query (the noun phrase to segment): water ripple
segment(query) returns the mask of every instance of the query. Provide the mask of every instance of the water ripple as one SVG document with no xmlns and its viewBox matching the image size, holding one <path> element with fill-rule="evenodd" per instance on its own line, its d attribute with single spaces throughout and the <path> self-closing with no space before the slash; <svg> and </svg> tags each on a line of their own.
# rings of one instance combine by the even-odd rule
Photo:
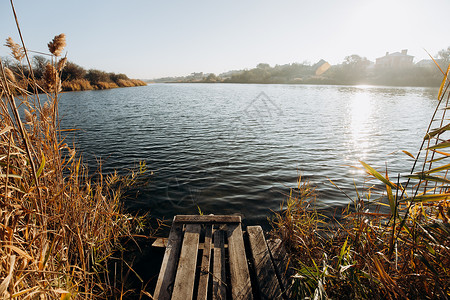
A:
<svg viewBox="0 0 450 300">
<path fill-rule="evenodd" d="M 169 218 L 179 213 L 197 213 L 199 208 L 205 213 L 225 214 L 238 213 L 250 221 L 263 219 L 279 208 L 291 188 L 295 188 L 299 174 L 319 187 L 320 198 L 317 204 L 320 208 L 330 208 L 348 203 L 348 199 L 330 183 L 329 178 L 354 197 L 354 180 L 362 188 L 364 180 L 362 172 L 350 167 L 358 165 L 358 160 L 362 159 L 376 167 L 384 168 L 386 161 L 394 174 L 409 172 L 410 165 L 404 155 L 391 153 L 398 150 L 407 150 L 415 154 L 434 108 L 436 89 L 408 88 L 281 85 L 185 84 L 155 84 L 144 87 L 70 93 L 63 94 L 60 107 L 63 128 L 82 129 L 69 135 L 69 141 L 74 141 L 92 170 L 97 169 L 97 160 L 102 159 L 103 171 L 110 172 L 116 169 L 122 172 L 144 160 L 154 173 L 149 179 L 149 183 L 138 190 L 138 198 L 126 200 L 129 208 L 143 211 L 150 210 L 152 216 Z"/>
</svg>

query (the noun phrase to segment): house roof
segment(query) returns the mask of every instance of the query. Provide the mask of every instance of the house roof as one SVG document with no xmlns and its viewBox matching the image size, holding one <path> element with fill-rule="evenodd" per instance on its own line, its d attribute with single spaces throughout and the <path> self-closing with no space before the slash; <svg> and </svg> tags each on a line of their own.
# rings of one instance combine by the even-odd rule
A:
<svg viewBox="0 0 450 300">
<path fill-rule="evenodd" d="M 428 59 L 423 59 L 416 63 L 417 66 L 427 66 L 432 67 L 436 66 L 436 63 L 442 67 L 444 64 L 444 60 L 442 59 L 434 59 L 436 60 Z"/>
<path fill-rule="evenodd" d="M 386 55 L 378 58 L 376 59 L 382 59 L 388 57 L 409 57 L 413 58 L 414 56 L 409 55 L 403 52 L 404 51 L 405 51 L 406 52 L 407 50 L 403 50 L 402 52 L 400 52 L 388 53 L 387 51 Z"/>
<path fill-rule="evenodd" d="M 413 57 L 413 56 L 406 54 L 404 54 L 399 52 L 395 52 L 387 55 L 385 56 L 404 56 Z"/>
<path fill-rule="evenodd" d="M 317 63 L 312 66 L 313 69 L 315 70 L 322 66 L 324 64 L 328 62 L 323 59 L 320 59 Z"/>
</svg>

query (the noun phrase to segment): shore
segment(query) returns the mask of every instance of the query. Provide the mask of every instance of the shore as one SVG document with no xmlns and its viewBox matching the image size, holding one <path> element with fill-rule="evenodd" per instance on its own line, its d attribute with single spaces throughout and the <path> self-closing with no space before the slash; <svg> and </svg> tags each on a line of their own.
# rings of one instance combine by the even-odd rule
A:
<svg viewBox="0 0 450 300">
<path fill-rule="evenodd" d="M 62 83 L 62 91 L 76 91 L 93 90 L 114 89 L 112 88 L 129 87 L 144 86 L 148 85 L 143 81 L 141 80 L 133 79 L 125 80 L 121 79 L 116 82 L 102 82 L 92 83 L 85 79 L 78 79 L 80 80 L 66 81 Z"/>
</svg>

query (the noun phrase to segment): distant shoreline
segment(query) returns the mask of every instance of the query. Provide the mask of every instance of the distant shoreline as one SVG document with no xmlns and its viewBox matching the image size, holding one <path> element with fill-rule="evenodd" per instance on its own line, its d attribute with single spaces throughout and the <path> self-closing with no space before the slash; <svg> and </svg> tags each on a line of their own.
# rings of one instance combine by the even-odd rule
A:
<svg viewBox="0 0 450 300">
<path fill-rule="evenodd" d="M 271 66 L 262 62 L 252 69 L 238 70 L 229 71 L 218 75 L 200 72 L 185 76 L 157 78 L 148 81 L 166 83 L 230 83 L 277 84 L 302 84 L 325 85 L 362 85 L 385 86 L 430 87 L 439 87 L 442 82 L 443 75 L 438 68 L 447 69 L 448 61 L 442 59 L 435 61 L 425 61 L 414 64 L 411 56 L 404 54 L 393 55 L 396 53 L 382 58 L 386 60 L 399 55 L 410 59 L 406 62 L 399 63 L 395 60 L 383 64 L 381 60 L 374 63 L 369 61 L 365 58 L 355 55 L 350 56 L 340 65 L 331 65 L 323 59 L 314 64 L 295 63 Z"/>
<path fill-rule="evenodd" d="M 209 84 L 253 84 L 276 85 L 306 85 L 329 86 L 362 86 L 385 87 L 399 87 L 422 88 L 439 88 L 439 85 L 392 85 L 382 84 L 360 83 L 354 84 L 332 83 L 276 83 L 254 82 L 248 83 L 250 82 L 210 82 L 198 81 L 194 82 L 184 81 L 169 81 L 161 82 L 149 81 L 145 81 L 147 85 L 150 84 Z"/>
</svg>

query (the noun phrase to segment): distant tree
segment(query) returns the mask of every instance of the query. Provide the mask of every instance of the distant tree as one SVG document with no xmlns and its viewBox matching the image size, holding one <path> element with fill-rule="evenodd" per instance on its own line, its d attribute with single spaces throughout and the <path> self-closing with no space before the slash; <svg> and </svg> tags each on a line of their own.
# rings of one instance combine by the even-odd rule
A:
<svg viewBox="0 0 450 300">
<path fill-rule="evenodd" d="M 352 54 L 354 55 L 346 56 L 340 68 L 337 68 L 335 74 L 336 78 L 335 79 L 345 84 L 355 84 L 362 83 L 366 79 L 367 75 L 367 68 L 370 64 L 370 62 L 366 57 L 362 57 L 356 54 Z"/>
<path fill-rule="evenodd" d="M 27 70 L 29 69 L 27 67 L 25 71 L 23 67 L 23 66 L 18 63 L 15 59 L 13 59 L 9 56 L 4 56 L 0 58 L 3 65 L 3 66 L 9 68 L 12 72 L 17 74 L 26 73 L 28 74 Z"/>
<path fill-rule="evenodd" d="M 438 58 L 443 60 L 444 64 L 444 67 L 448 67 L 448 66 L 450 62 L 450 46 L 446 48 L 448 49 L 443 49 L 438 52 Z"/>
<path fill-rule="evenodd" d="M 120 82 L 118 81 L 121 80 L 129 80 L 128 76 L 124 74 L 121 74 L 109 73 L 109 76 L 112 81 L 116 83 Z"/>
<path fill-rule="evenodd" d="M 370 63 L 367 59 L 366 57 L 362 57 L 356 54 L 351 54 L 353 55 L 347 56 L 345 58 L 343 64 L 355 67 L 367 67 Z"/>
<path fill-rule="evenodd" d="M 210 74 L 206 77 L 205 81 L 210 83 L 214 82 L 217 82 L 218 79 L 216 75 L 212 73 Z"/>
<path fill-rule="evenodd" d="M 33 70 L 34 74 L 37 79 L 42 78 L 43 75 L 45 71 L 46 66 L 49 62 L 49 59 L 45 58 L 46 57 L 39 55 L 35 55 L 32 60 Z"/>
<path fill-rule="evenodd" d="M 276 65 L 271 71 L 271 77 L 276 78 L 276 82 L 282 83 L 286 83 L 292 81 L 293 79 L 309 75 L 311 75 L 311 66 L 303 64 L 296 63 L 292 63 L 292 64 L 281 65 Z"/>
<path fill-rule="evenodd" d="M 62 71 L 61 79 L 64 81 L 69 80 L 71 80 L 84 79 L 86 74 L 86 70 L 80 66 L 76 64 L 71 62 L 67 62 L 66 65 Z"/>
<path fill-rule="evenodd" d="M 266 63 L 259 63 L 256 68 L 265 70 L 266 69 L 270 69 L 270 65 Z"/>
<path fill-rule="evenodd" d="M 0 60 L 1 60 L 4 67 L 5 67 L 12 68 L 10 67 L 14 64 L 13 63 L 12 59 L 8 56 L 2 56 L 1 58 L 0 56 Z"/>
<path fill-rule="evenodd" d="M 112 81 L 109 74 L 103 71 L 92 69 L 90 69 L 85 76 L 85 77 L 89 82 L 93 84 L 97 84 L 100 82 L 112 82 Z"/>
</svg>

